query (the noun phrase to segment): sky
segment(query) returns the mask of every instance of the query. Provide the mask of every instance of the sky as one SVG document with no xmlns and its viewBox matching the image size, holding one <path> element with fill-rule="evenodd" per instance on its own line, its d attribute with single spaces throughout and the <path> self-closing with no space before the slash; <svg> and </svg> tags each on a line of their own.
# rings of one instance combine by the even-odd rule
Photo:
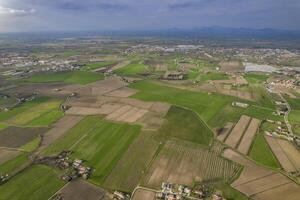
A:
<svg viewBox="0 0 300 200">
<path fill-rule="evenodd" d="M 113 30 L 150 30 L 176 28 L 188 29 L 214 26 L 254 28 L 256 29 L 267 28 L 283 29 L 300 30 L 300 0 L 0 0 L 0 32 L 27 32 L 68 31 Z"/>
</svg>

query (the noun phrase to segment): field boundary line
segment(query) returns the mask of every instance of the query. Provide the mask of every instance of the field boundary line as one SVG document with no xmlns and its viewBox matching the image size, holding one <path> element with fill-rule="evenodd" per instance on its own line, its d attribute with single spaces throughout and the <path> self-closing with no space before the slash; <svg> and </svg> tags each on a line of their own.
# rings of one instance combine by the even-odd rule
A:
<svg viewBox="0 0 300 200">
<path fill-rule="evenodd" d="M 52 196 L 53 197 L 61 191 L 72 182 L 68 182 L 58 190 L 51 196 L 47 199 L 50 200 L 51 200 Z"/>
</svg>

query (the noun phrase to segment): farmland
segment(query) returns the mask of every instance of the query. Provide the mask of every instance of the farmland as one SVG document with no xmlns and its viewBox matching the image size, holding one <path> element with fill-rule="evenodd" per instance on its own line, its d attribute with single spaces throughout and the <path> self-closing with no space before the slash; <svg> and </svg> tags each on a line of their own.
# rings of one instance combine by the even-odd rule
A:
<svg viewBox="0 0 300 200">
<path fill-rule="evenodd" d="M 70 150 L 74 151 L 73 157 L 86 160 L 88 165 L 92 166 L 95 170 L 90 180 L 94 183 L 98 184 L 102 184 L 115 165 L 139 133 L 140 127 L 126 124 L 117 124 L 105 121 L 98 117 L 87 117 L 81 121 L 67 132 L 64 137 L 59 139 L 45 150 L 43 154 L 56 154 L 64 150 Z"/>
<path fill-rule="evenodd" d="M 24 125 L 28 124 L 39 125 L 48 125 L 54 122 L 63 115 L 60 111 L 59 113 L 59 107 L 62 101 L 60 100 L 49 100 L 48 102 L 42 103 L 24 111 L 13 117 L 7 120 L 8 123 L 16 125 Z M 56 113 L 58 113 L 53 115 L 50 114 L 51 112 Z"/>
<path fill-rule="evenodd" d="M 59 179 L 59 172 L 54 169 L 44 166 L 40 165 L 36 165 L 27 169 L 23 172 L 19 174 L 14 177 L 6 184 L 0 187 L 0 192 L 2 200 L 3 199 L 18 200 L 27 199 L 36 200 L 47 199 L 61 187 L 65 184 L 63 181 Z M 19 186 L 20 187 L 16 187 L 16 185 Z"/>
<path fill-rule="evenodd" d="M 46 83 L 61 82 L 77 84 L 81 84 L 83 85 L 94 82 L 100 80 L 102 80 L 104 78 L 103 74 L 94 73 L 90 72 L 82 71 L 74 71 L 70 72 L 60 72 L 49 74 L 40 74 L 34 75 L 28 79 L 24 80 L 27 82 L 36 83 Z"/>
<path fill-rule="evenodd" d="M 279 165 L 271 150 L 268 145 L 263 136 L 263 134 L 257 134 L 255 138 L 251 149 L 249 155 L 251 158 L 257 162 L 269 167 L 276 169 L 279 168 Z"/>
<path fill-rule="evenodd" d="M 153 132 L 142 132 L 133 143 L 119 161 L 105 181 L 104 186 L 111 188 L 115 188 L 122 191 L 127 191 L 129 192 L 133 190 L 139 182 L 146 168 L 150 162 L 157 150 L 159 145 L 159 143 L 152 139 Z"/>
<path fill-rule="evenodd" d="M 129 64 L 128 65 L 114 71 L 118 74 L 125 76 L 135 76 L 141 73 L 143 73 L 147 71 L 147 66 L 142 63 L 138 62 L 133 62 Z"/>
<path fill-rule="evenodd" d="M 220 157 L 204 148 L 202 148 L 195 144 L 187 142 L 183 142 L 178 140 L 174 140 L 172 141 L 168 141 L 152 164 L 143 181 L 143 185 L 154 188 L 158 188 L 163 180 L 167 180 L 165 181 L 181 184 L 187 185 L 191 185 L 194 181 L 198 182 L 203 181 L 212 181 L 218 179 L 222 180 L 226 182 L 230 182 L 239 171 L 240 167 L 237 165 L 227 160 Z M 188 170 L 189 173 L 185 174 Z"/>
<path fill-rule="evenodd" d="M 202 119 L 207 122 L 208 121 L 213 120 L 214 116 L 222 112 L 223 107 L 230 103 L 233 98 L 216 94 L 209 94 L 201 92 L 194 92 L 160 85 L 148 82 L 140 82 L 129 86 L 140 91 L 136 94 L 131 97 L 147 101 L 161 101 L 170 103 L 176 105 L 186 107 L 192 110 L 201 116 Z"/>
<path fill-rule="evenodd" d="M 166 120 L 159 130 L 155 137 L 159 141 L 166 140 L 170 138 L 175 138 L 189 141 L 204 145 L 204 146 L 208 146 L 211 142 L 213 135 L 212 131 L 206 125 L 196 114 L 191 111 L 177 107 L 173 106 L 169 111 L 166 117 Z"/>
<path fill-rule="evenodd" d="M 104 61 L 102 62 L 95 62 L 89 63 L 85 65 L 84 70 L 94 70 L 105 67 L 114 65 L 116 63 L 112 61 Z"/>
<path fill-rule="evenodd" d="M 66 33 L 63 38 L 51 39 L 41 38 L 37 41 L 26 39 L 29 43 L 22 43 L 22 37 L 4 46 L 6 39 L 0 39 L 0 200 L 68 200 L 121 199 L 148 200 L 169 199 L 178 191 L 177 199 L 212 199 L 215 193 L 228 200 L 247 200 L 283 199 L 295 200 L 299 198 L 300 171 L 300 101 L 299 70 L 293 67 L 300 64 L 300 51 L 281 48 L 280 42 L 251 39 L 245 44 L 240 40 L 229 41 L 199 39 L 174 37 L 163 38 L 144 36 L 139 38 L 118 36 L 70 36 Z M 263 72 L 266 66 L 274 66 L 275 72 Z M 256 67 L 245 69 L 244 62 Z"/>
</svg>

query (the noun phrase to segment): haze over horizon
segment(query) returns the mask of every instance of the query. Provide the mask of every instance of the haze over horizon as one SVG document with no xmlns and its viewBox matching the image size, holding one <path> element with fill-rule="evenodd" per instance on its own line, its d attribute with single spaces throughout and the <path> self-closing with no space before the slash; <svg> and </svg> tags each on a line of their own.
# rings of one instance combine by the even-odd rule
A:
<svg viewBox="0 0 300 200">
<path fill-rule="evenodd" d="M 0 32 L 63 31 L 105 30 L 143 30 L 177 28 L 187 29 L 213 26 L 230 27 L 239 27 L 259 29 L 266 28 L 294 30 L 300 30 L 300 0 L 289 0 L 289 4 L 284 0 L 180 0 L 154 0 L 150 1 L 142 0 L 113 0 L 109 1 L 97 0 L 33 0 L 0 0 Z"/>
</svg>

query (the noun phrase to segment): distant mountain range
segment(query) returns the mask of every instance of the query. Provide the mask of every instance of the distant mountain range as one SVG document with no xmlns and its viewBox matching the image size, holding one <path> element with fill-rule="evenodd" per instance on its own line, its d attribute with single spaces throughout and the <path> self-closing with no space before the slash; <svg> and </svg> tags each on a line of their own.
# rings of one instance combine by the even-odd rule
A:
<svg viewBox="0 0 300 200">
<path fill-rule="evenodd" d="M 0 34 L 0 40 L 2 36 L 3 37 L 9 37 L 11 38 L 16 37 L 25 38 L 29 38 L 33 37 L 43 39 L 41 38 L 46 38 L 50 39 L 66 37 L 77 37 L 100 36 L 124 36 L 133 37 L 131 36 L 140 37 L 168 37 L 196 39 L 257 39 L 292 40 L 300 40 L 300 30 L 283 30 L 266 28 L 264 29 L 237 28 L 235 28 L 214 26 L 212 27 L 208 27 L 188 29 L 172 28 L 168 29 L 154 30 L 122 30 L 100 31 L 91 31 L 69 32 L 52 32 L 20 33 Z"/>
</svg>

